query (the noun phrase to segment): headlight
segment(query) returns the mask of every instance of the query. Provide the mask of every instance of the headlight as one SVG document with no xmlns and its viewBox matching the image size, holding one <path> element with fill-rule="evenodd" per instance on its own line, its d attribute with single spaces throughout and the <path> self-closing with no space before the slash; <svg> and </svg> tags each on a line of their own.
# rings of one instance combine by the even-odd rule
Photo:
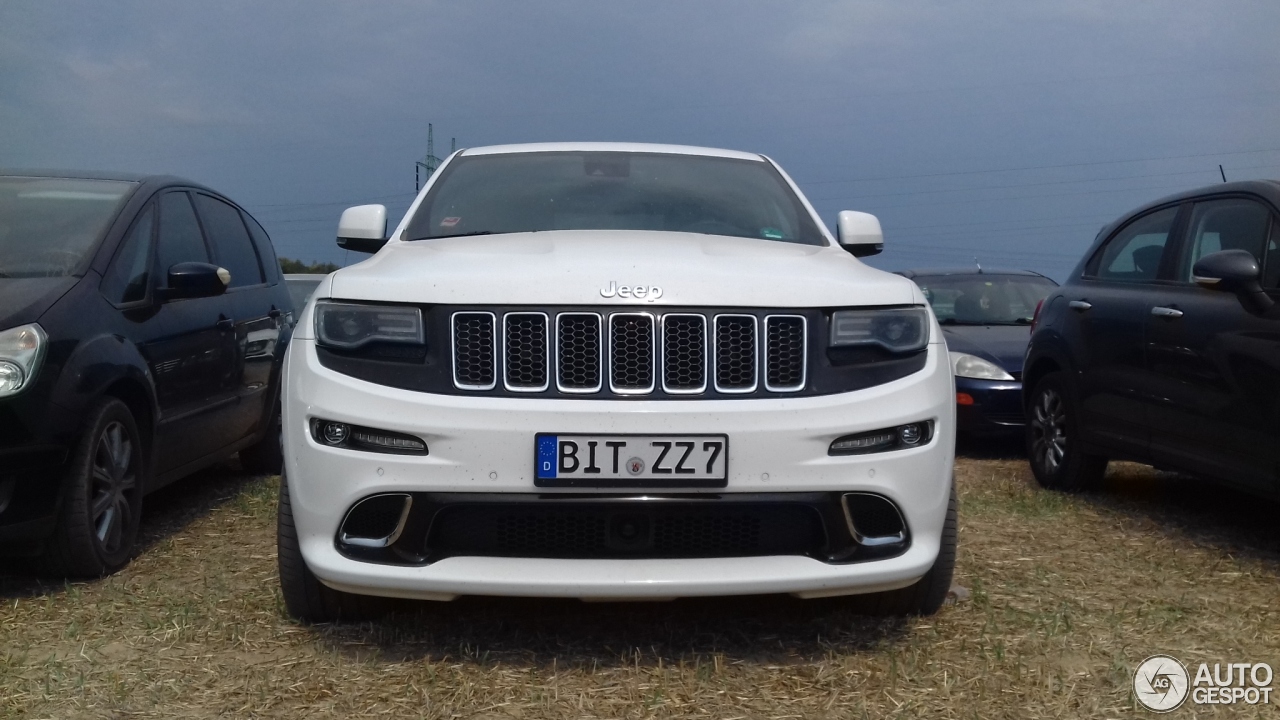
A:
<svg viewBox="0 0 1280 720">
<path fill-rule="evenodd" d="M 39 325 L 33 323 L 0 332 L 0 397 L 14 395 L 33 382 L 48 343 L 46 334 Z"/>
<path fill-rule="evenodd" d="M 977 379 L 1009 381 L 1014 380 L 1013 376 L 1008 373 L 998 366 L 979 357 L 965 353 L 951 352 L 950 356 L 954 369 L 954 374 L 958 377 Z"/>
<path fill-rule="evenodd" d="M 317 301 L 315 308 L 315 322 L 316 336 L 319 344 L 344 349 L 356 349 L 370 343 L 379 342 L 421 345 L 425 344 L 422 316 L 419 308 L 407 306 L 360 304 L 324 301 Z"/>
<path fill-rule="evenodd" d="M 829 344 L 834 347 L 876 345 L 892 352 L 903 353 L 921 350 L 927 345 L 929 327 L 927 310 L 921 307 L 837 311 L 832 314 L 830 338 Z"/>
</svg>

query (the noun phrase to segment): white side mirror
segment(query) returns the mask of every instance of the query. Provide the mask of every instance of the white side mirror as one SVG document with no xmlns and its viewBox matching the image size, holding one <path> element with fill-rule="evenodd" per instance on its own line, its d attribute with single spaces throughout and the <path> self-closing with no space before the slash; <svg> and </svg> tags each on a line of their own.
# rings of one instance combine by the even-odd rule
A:
<svg viewBox="0 0 1280 720">
<path fill-rule="evenodd" d="M 875 215 L 856 211 L 841 211 L 838 216 L 837 238 L 840 245 L 847 251 L 856 257 L 864 257 L 878 254 L 883 251 L 883 234 L 879 220 Z"/>
<path fill-rule="evenodd" d="M 345 210 L 340 219 L 337 234 L 337 244 L 345 249 L 375 254 L 386 242 L 387 218 L 387 210 L 384 205 L 374 204 L 351 207 Z"/>
</svg>

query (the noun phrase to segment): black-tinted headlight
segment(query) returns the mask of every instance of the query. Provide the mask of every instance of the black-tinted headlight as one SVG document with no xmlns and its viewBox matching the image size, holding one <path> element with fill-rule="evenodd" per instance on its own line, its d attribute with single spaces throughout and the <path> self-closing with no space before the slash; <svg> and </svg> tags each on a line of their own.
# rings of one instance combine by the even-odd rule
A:
<svg viewBox="0 0 1280 720">
<path fill-rule="evenodd" d="M 425 345 L 425 339 L 422 315 L 420 308 L 408 306 L 363 304 L 320 300 L 315 305 L 315 328 L 317 341 L 320 345 L 348 350 L 353 350 L 374 342 L 414 345 Z"/>
<path fill-rule="evenodd" d="M 907 353 L 919 351 L 927 345 L 929 333 L 928 311 L 922 307 L 863 309 L 837 311 L 832 314 L 829 339 L 831 347 L 878 346 L 895 353 Z"/>
</svg>

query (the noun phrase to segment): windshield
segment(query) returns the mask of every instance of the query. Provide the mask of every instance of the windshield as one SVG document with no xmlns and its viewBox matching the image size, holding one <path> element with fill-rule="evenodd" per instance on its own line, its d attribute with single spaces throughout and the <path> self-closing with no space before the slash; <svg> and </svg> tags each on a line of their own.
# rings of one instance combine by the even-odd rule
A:
<svg viewBox="0 0 1280 720">
<path fill-rule="evenodd" d="M 0 277 L 57 277 L 72 274 L 101 234 L 135 184 L 131 182 L 58 178 L 0 177 Z"/>
<path fill-rule="evenodd" d="M 1008 325 L 1029 324 L 1037 304 L 1057 286 L 1052 280 L 1038 276 L 968 274 L 915 277 L 915 281 L 931 305 L 940 324 L 979 325 Z"/>
<path fill-rule="evenodd" d="M 826 240 L 799 199 L 769 162 L 679 154 L 602 152 L 541 152 L 457 157 L 446 166 L 408 225 L 407 238 L 414 240 L 469 235 L 565 230 L 649 230 L 700 233 L 825 246 Z"/>
</svg>

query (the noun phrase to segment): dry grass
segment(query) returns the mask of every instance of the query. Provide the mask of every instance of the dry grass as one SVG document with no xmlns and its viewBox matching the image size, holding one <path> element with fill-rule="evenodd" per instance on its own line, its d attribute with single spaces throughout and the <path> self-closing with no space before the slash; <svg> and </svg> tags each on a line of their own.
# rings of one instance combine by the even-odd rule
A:
<svg viewBox="0 0 1280 720">
<path fill-rule="evenodd" d="M 274 479 L 245 478 L 224 467 L 149 499 L 145 550 L 124 572 L 100 582 L 48 587 L 23 574 L 0 576 L 0 716 L 32 718 L 377 716 L 416 717 L 915 717 L 972 718 L 1115 717 L 1137 714 L 1128 689 L 1133 666 L 1150 653 L 1168 652 L 1187 661 L 1267 661 L 1280 667 L 1280 538 L 1275 505 L 1129 466 L 1114 469 L 1106 492 L 1077 498 L 1034 489 L 1022 460 L 966 459 L 959 466 L 962 550 L 957 580 L 972 590 L 972 599 L 928 619 L 897 621 L 858 617 L 840 600 L 806 602 L 774 597 L 626 605 L 468 598 L 448 605 L 421 604 L 378 624 L 304 629 L 284 619 L 274 568 Z M 1185 716 L 1274 717 L 1275 708 L 1222 707 L 1215 713 L 1183 708 Z"/>
</svg>

